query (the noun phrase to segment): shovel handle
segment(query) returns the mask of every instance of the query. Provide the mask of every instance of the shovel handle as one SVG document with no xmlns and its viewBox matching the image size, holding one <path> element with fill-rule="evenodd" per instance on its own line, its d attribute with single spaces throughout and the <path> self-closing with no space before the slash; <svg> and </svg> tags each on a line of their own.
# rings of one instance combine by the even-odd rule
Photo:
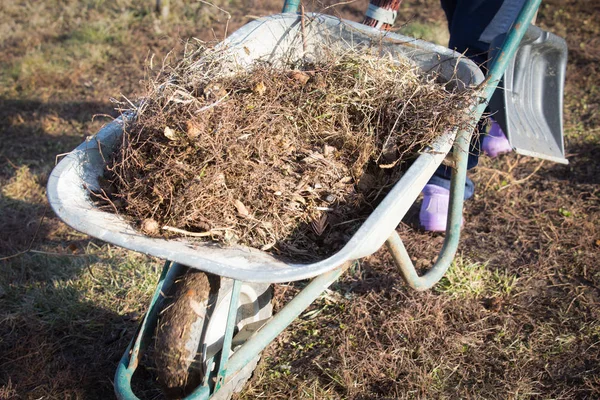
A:
<svg viewBox="0 0 600 400">
<path fill-rule="evenodd" d="M 365 25 L 379 29 L 389 31 L 393 25 L 400 7 L 402 0 L 371 0 L 367 10 L 366 15 L 362 23 Z"/>
</svg>

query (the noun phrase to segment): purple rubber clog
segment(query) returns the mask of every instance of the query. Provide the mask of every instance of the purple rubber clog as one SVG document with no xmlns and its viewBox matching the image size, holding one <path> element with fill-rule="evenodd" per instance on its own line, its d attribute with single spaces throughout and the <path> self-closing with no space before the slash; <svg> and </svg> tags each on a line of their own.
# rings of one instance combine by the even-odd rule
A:
<svg viewBox="0 0 600 400">
<path fill-rule="evenodd" d="M 442 232 L 446 230 L 450 196 L 449 190 L 439 186 L 431 184 L 428 184 L 424 187 L 423 192 L 424 196 L 419 215 L 421 225 L 425 230 L 435 232 Z M 462 226 L 464 219 L 460 221 Z"/>
<path fill-rule="evenodd" d="M 492 119 L 492 124 L 488 133 L 484 137 L 482 143 L 482 149 L 484 153 L 493 158 L 499 155 L 511 152 L 512 148 L 507 138 L 497 122 Z"/>
</svg>

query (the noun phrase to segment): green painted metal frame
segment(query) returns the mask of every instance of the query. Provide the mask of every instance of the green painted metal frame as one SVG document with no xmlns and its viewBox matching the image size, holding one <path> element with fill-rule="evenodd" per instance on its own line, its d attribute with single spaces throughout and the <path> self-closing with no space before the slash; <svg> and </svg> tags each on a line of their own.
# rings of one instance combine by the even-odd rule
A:
<svg viewBox="0 0 600 400">
<path fill-rule="evenodd" d="M 506 68 L 509 61 L 514 55 L 523 36 L 539 7 L 541 0 L 528 0 L 508 33 L 501 51 L 491 63 L 488 76 L 482 91 L 483 101 L 472 109 L 472 127 L 458 133 L 454 143 L 453 153 L 455 168 L 452 175 L 451 188 L 450 207 L 445 241 L 435 264 L 425 275 L 419 277 L 399 236 L 396 231 L 389 237 L 386 243 L 404 279 L 408 285 L 417 290 L 425 290 L 430 288 L 442 278 L 454 258 L 459 244 L 469 145 L 473 131 Z M 215 393 L 232 376 L 258 355 L 274 339 L 285 329 L 326 289 L 339 277 L 350 264 L 346 263 L 335 269 L 314 278 L 306 287 L 230 357 L 227 351 L 222 352 Z M 177 264 L 166 262 L 148 310 L 135 336 L 120 361 L 115 377 L 115 391 L 119 400 L 138 400 L 131 388 L 131 381 L 149 337 L 155 329 L 158 315 L 158 302 L 161 292 L 167 289 L 178 272 Z M 229 350 L 232 341 L 236 311 L 241 285 L 241 281 L 235 281 L 224 340 L 224 348 Z M 184 399 L 208 399 L 212 393 L 208 384 L 203 384 Z M 282 12 L 297 12 L 300 0 L 286 0 Z"/>
<path fill-rule="evenodd" d="M 150 305 L 132 341 L 127 348 L 119 362 L 114 382 L 115 392 L 118 399 L 129 400 L 137 399 L 131 388 L 131 381 L 141 358 L 150 333 L 154 331 L 157 321 L 159 310 L 159 298 L 163 289 L 169 286 L 178 272 L 178 267 L 170 268 L 174 265 L 170 261 L 166 261 L 161 272 L 157 286 L 151 300 Z"/>
<path fill-rule="evenodd" d="M 264 325 L 258 333 L 253 336 L 237 350 L 228 361 L 228 375 L 237 372 L 253 359 L 281 333 L 288 326 L 316 299 L 333 283 L 338 279 L 341 275 L 352 263 L 345 263 L 339 267 L 316 277 L 296 296 L 266 324 Z"/>
<path fill-rule="evenodd" d="M 217 382 L 213 395 L 227 382 L 227 378 L 232 376 L 258 355 L 276 337 L 286 328 L 347 269 L 350 263 L 346 263 L 333 270 L 316 277 L 278 313 L 262 327 L 258 334 L 254 335 L 245 343 L 229 358 L 229 351 L 224 351 L 221 355 Z M 152 334 L 156 325 L 159 310 L 158 303 L 161 293 L 165 293 L 175 277 L 179 272 L 178 264 L 166 262 L 147 312 L 135 336 L 120 360 L 115 376 L 115 392 L 119 400 L 138 400 L 131 388 L 131 381 L 148 339 Z M 240 290 L 242 282 L 235 279 L 232 294 L 223 346 L 224 349 L 230 349 L 232 342 Z M 189 400 L 204 400 L 210 398 L 211 390 L 207 383 L 197 388 L 184 399 Z"/>
<path fill-rule="evenodd" d="M 234 280 L 233 288 L 231 298 L 226 327 L 219 365 L 219 369 L 217 381 L 215 388 L 215 392 L 221 388 L 227 375 L 228 363 L 235 324 L 235 320 L 237 315 L 237 311 L 239 300 L 239 296 L 242 284 L 242 281 Z"/>
<path fill-rule="evenodd" d="M 284 3 L 283 10 L 282 8 L 282 13 L 295 13 L 297 12 L 300 5 L 300 0 L 285 0 Z"/>
</svg>

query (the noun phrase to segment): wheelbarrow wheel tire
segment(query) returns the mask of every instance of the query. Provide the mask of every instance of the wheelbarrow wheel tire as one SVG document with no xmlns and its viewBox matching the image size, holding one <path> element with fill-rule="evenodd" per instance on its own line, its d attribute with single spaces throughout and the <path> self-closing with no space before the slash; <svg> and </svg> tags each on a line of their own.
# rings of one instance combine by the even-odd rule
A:
<svg viewBox="0 0 600 400">
<path fill-rule="evenodd" d="M 185 267 L 166 294 L 155 332 L 154 350 L 151 355 L 156 371 L 157 379 L 167 398 L 180 398 L 186 396 L 197 387 L 205 382 L 214 385 L 216 378 L 233 286 L 233 280 L 209 274 Z M 231 352 L 242 344 L 272 316 L 271 298 L 272 294 L 269 284 L 244 282 L 241 289 Z M 240 391 L 251 376 L 260 358 L 260 354 L 229 379 L 211 399 L 227 400 L 234 393 Z"/>
</svg>

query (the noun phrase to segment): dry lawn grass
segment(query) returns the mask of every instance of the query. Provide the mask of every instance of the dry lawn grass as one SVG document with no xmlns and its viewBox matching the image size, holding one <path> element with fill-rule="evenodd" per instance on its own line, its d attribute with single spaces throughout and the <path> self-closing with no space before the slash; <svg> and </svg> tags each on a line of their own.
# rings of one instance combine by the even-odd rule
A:
<svg viewBox="0 0 600 400">
<path fill-rule="evenodd" d="M 268 348 L 253 380 L 240 398 L 392 399 L 397 398 L 600 399 L 600 353 L 599 188 L 600 133 L 598 77 L 599 29 L 594 19 L 599 11 L 595 3 L 547 0 L 540 11 L 539 24 L 567 38 L 570 47 L 565 110 L 569 166 L 558 166 L 510 155 L 494 160 L 483 160 L 474 177 L 479 185 L 478 196 L 468 204 L 460 258 L 444 281 L 429 293 L 407 291 L 383 252 L 367 258 L 323 296 Z M 102 124 L 102 119 L 91 120 L 94 114 L 112 113 L 109 96 L 134 94 L 143 75 L 142 62 L 150 52 L 161 56 L 193 32 L 212 38 L 211 26 L 222 37 L 222 16 L 203 4 L 174 2 L 169 21 L 155 21 L 149 3 L 113 2 L 16 2 L 0 4 L 3 59 L 0 63 L 0 187 L 0 258 L 27 249 L 45 207 L 44 185 L 56 155 L 70 150 Z M 103 245 L 71 230 L 48 214 L 31 248 L 36 251 L 0 262 L 0 398 L 99 399 L 112 398 L 112 379 L 117 361 L 134 331 L 156 279 L 161 262 Z M 124 22 L 112 34 L 126 39 L 100 48 L 108 51 L 100 58 L 87 59 L 87 50 L 75 51 L 64 41 L 86 26 L 109 25 L 122 17 Z M 443 238 L 417 230 L 413 214 L 398 228 L 419 267 L 429 266 Z M 421 12 L 420 22 L 428 24 L 443 17 L 436 0 L 404 1 L 402 18 Z M 279 3 L 239 3 L 229 26 L 248 21 L 246 15 L 276 13 Z M 303 284 L 277 285 L 275 303 L 280 308 Z M 366 3 L 339 5 L 337 11 L 358 20 Z M 28 57 L 37 57 L 36 68 L 26 68 Z M 61 72 L 48 74 L 60 60 Z M 208 25 L 195 26 L 203 17 Z"/>
</svg>

